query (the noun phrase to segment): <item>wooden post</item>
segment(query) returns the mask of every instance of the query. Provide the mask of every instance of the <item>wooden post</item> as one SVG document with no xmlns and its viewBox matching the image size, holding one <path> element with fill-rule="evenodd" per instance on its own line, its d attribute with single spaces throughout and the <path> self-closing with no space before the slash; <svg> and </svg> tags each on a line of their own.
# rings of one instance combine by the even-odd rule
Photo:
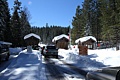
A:
<svg viewBox="0 0 120 80">
<path fill-rule="evenodd" d="M 79 54 L 82 55 L 88 55 L 88 47 L 87 46 L 79 45 L 78 46 L 79 50 Z"/>
<path fill-rule="evenodd" d="M 27 46 L 27 51 L 28 53 L 32 53 L 32 46 Z"/>
</svg>

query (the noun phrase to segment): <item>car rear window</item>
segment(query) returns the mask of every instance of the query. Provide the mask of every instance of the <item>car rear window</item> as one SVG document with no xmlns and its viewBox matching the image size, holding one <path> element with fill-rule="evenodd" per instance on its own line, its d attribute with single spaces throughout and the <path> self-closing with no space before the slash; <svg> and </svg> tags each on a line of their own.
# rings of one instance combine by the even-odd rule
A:
<svg viewBox="0 0 120 80">
<path fill-rule="evenodd" d="M 54 46 L 47 46 L 47 49 L 56 49 L 56 47 Z"/>
</svg>

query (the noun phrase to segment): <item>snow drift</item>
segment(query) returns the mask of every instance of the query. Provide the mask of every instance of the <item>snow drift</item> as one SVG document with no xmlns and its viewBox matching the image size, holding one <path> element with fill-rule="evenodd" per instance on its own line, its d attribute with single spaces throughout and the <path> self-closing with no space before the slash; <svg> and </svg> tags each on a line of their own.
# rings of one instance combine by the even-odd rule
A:
<svg viewBox="0 0 120 80">
<path fill-rule="evenodd" d="M 25 51 L 20 52 L 19 56 L 15 59 L 17 60 L 13 62 L 8 66 L 8 68 L 3 71 L 2 72 L 0 76 L 1 79 L 0 80 L 40 80 L 41 75 L 39 71 L 41 71 L 42 67 L 41 58 L 40 52 L 35 50 L 34 49 L 32 53 L 28 53 L 27 50 L 23 50 Z"/>
</svg>

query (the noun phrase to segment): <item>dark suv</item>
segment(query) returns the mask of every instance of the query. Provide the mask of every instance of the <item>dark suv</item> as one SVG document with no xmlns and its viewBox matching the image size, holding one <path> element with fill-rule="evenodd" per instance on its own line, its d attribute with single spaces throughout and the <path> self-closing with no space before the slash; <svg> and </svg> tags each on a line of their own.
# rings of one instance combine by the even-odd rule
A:
<svg viewBox="0 0 120 80">
<path fill-rule="evenodd" d="M 41 53 L 42 53 L 45 58 L 52 56 L 53 57 L 58 58 L 58 49 L 56 49 L 56 47 L 52 45 L 53 46 L 49 45 L 48 46 L 44 46 Z"/>
<path fill-rule="evenodd" d="M 6 60 L 8 60 L 10 55 L 9 52 L 9 46 L 13 44 L 12 43 L 1 41 L 0 42 L 0 62 L 4 60 L 8 61 Z"/>
</svg>

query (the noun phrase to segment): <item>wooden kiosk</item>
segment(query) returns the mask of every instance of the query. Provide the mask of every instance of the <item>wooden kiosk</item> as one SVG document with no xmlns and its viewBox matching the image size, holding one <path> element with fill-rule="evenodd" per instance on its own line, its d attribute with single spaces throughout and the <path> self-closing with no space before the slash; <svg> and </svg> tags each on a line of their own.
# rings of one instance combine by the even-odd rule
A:
<svg viewBox="0 0 120 80">
<path fill-rule="evenodd" d="M 24 37 L 24 39 L 27 45 L 27 51 L 31 53 L 32 51 L 32 46 L 38 45 L 38 44 L 40 41 L 40 37 L 37 35 L 33 33 L 31 33 L 27 35 Z"/>
<path fill-rule="evenodd" d="M 79 54 L 84 55 L 88 55 L 88 49 L 96 49 L 97 45 L 96 47 L 96 42 L 97 42 L 96 38 L 92 36 L 85 36 L 87 37 L 83 37 L 76 40 L 75 43 L 78 44 L 79 52 Z"/>
<path fill-rule="evenodd" d="M 69 41 L 69 36 L 68 36 L 64 34 L 57 36 L 53 38 L 52 42 L 55 43 L 56 47 L 59 48 L 64 49 L 68 49 Z"/>
</svg>

